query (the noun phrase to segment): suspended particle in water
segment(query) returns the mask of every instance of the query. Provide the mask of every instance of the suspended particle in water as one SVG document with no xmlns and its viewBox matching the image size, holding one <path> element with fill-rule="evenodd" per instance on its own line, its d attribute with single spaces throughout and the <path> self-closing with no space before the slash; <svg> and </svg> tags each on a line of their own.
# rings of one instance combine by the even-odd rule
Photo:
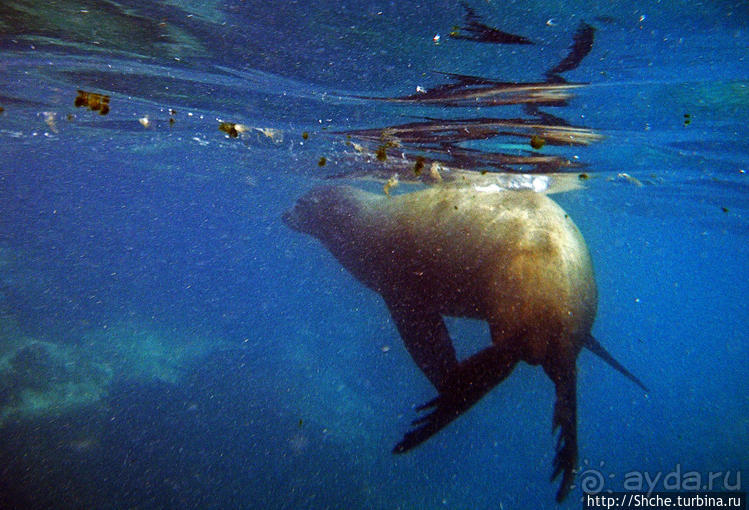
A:
<svg viewBox="0 0 749 510">
<path fill-rule="evenodd" d="M 387 144 L 382 144 L 384 145 L 379 146 L 376 152 L 376 156 L 379 161 L 383 162 L 387 160 L 387 155 L 386 151 L 387 147 Z"/>
<path fill-rule="evenodd" d="M 74 102 L 75 107 L 85 107 L 92 111 L 96 111 L 101 115 L 108 115 L 110 108 L 109 104 L 110 100 L 110 96 L 96 93 L 88 92 L 79 89 L 77 92 L 78 94 Z"/>
<path fill-rule="evenodd" d="M 540 149 L 546 144 L 545 140 L 541 137 L 537 135 L 533 135 L 530 140 L 530 144 L 533 149 Z"/>
<path fill-rule="evenodd" d="M 398 186 L 399 184 L 398 174 L 396 173 L 388 179 L 388 180 L 383 187 L 383 191 L 389 198 L 390 194 L 390 190 Z"/>
<path fill-rule="evenodd" d="M 306 131 L 302 133 L 302 136 L 303 140 L 307 140 L 309 137 L 308 131 L 307 133 Z"/>
<path fill-rule="evenodd" d="M 642 187 L 643 185 L 641 181 L 635 177 L 634 177 L 627 173 L 622 172 L 617 174 L 617 180 L 623 181 L 638 187 Z"/>
<path fill-rule="evenodd" d="M 42 112 L 44 119 L 45 123 L 50 129 L 54 133 L 59 133 L 56 125 L 56 114 L 53 112 Z"/>
<path fill-rule="evenodd" d="M 283 133 L 281 130 L 272 128 L 261 128 L 257 127 L 253 128 L 275 143 L 279 143 L 283 142 Z"/>
<path fill-rule="evenodd" d="M 318 162 L 318 166 L 320 167 L 324 167 L 326 165 L 327 161 L 327 159 L 323 156 L 322 158 L 321 156 Z"/>
<path fill-rule="evenodd" d="M 429 175 L 431 182 L 442 182 L 442 177 L 440 173 L 441 165 L 435 160 L 430 167 L 430 173 Z"/>
<path fill-rule="evenodd" d="M 233 138 L 237 138 L 240 133 L 244 133 L 247 129 L 245 125 L 227 122 L 220 122 L 219 126 L 219 130 L 223 131 Z"/>
<path fill-rule="evenodd" d="M 414 165 L 414 173 L 416 176 L 420 176 L 425 165 L 425 159 L 423 156 L 418 156 Z"/>
</svg>

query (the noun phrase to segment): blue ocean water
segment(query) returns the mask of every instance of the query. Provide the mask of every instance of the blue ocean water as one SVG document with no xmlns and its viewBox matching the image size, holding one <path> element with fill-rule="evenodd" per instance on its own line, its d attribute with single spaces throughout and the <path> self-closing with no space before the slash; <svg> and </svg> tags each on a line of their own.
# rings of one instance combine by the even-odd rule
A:
<svg viewBox="0 0 749 510">
<path fill-rule="evenodd" d="M 581 468 L 576 487 L 561 507 L 578 508 L 582 489 L 635 489 L 639 476 L 658 480 L 655 489 L 689 488 L 697 472 L 701 489 L 746 491 L 749 468 L 749 383 L 748 369 L 749 151 L 746 122 L 749 111 L 749 13 L 744 2 L 546 2 L 305 2 L 211 1 L 123 2 L 65 0 L 47 5 L 26 1 L 4 2 L 0 9 L 0 507 L 22 508 L 553 508 L 558 483 L 549 483 L 555 442 L 551 427 L 554 387 L 539 368 L 526 365 L 445 430 L 406 456 L 390 453 L 434 391 L 407 355 L 382 299 L 350 277 L 317 241 L 287 229 L 279 218 L 307 189 L 364 171 L 369 178 L 352 182 L 378 191 L 401 156 L 394 142 L 384 163 L 361 152 L 356 130 L 383 130 L 415 122 L 524 117 L 521 105 L 452 105 L 378 100 L 437 90 L 457 74 L 502 82 L 537 83 L 567 55 L 582 22 L 596 28 L 592 48 L 576 68 L 563 72 L 565 82 L 581 84 L 565 104 L 541 108 L 553 118 L 603 135 L 591 145 L 545 146 L 538 151 L 581 165 L 564 169 L 583 186 L 551 196 L 573 217 L 591 249 L 599 291 L 599 310 L 593 333 L 618 359 L 650 387 L 647 395 L 587 351 L 578 358 L 578 418 Z M 494 44 L 451 37 L 465 33 L 470 10 L 487 26 L 531 39 L 534 45 Z M 489 343 L 485 324 L 449 318 L 448 326 L 461 356 Z M 489 138 L 457 144 L 483 155 L 503 151 L 525 156 L 527 140 Z M 75 106 L 78 90 L 109 96 L 109 113 Z M 218 128 L 222 122 L 240 125 L 236 138 Z M 439 154 L 438 146 L 419 147 L 428 158 Z"/>
</svg>

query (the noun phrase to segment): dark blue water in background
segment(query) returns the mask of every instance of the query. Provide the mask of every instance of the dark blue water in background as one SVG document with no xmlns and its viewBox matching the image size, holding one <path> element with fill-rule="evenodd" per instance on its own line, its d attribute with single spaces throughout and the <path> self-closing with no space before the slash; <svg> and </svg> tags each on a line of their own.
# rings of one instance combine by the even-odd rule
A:
<svg viewBox="0 0 749 510">
<path fill-rule="evenodd" d="M 620 489 L 633 473 L 659 474 L 718 473 L 713 489 L 746 487 L 749 476 L 749 383 L 748 371 L 749 147 L 747 143 L 749 12 L 744 2 L 615 2 L 591 8 L 586 2 L 480 2 L 473 6 L 487 24 L 534 39 L 536 46 L 485 45 L 446 37 L 464 18 L 464 8 L 451 2 L 390 3 L 142 2 L 69 2 L 41 6 L 19 0 L 0 7 L 0 269 L 0 506 L 22 508 L 551 508 L 557 484 L 549 484 L 555 439 L 550 434 L 554 388 L 539 368 L 520 366 L 509 379 L 446 430 L 410 454 L 396 457 L 389 453 L 433 391 L 409 359 L 380 298 L 359 284 L 314 240 L 286 229 L 279 217 L 297 198 L 329 176 L 358 170 L 341 131 L 392 126 L 428 116 L 459 115 L 438 107 L 390 104 L 352 96 L 400 96 L 445 83 L 444 72 L 530 82 L 563 57 L 581 20 L 597 27 L 593 51 L 566 79 L 589 84 L 553 114 L 606 136 L 593 146 L 558 149 L 587 163 L 585 189 L 553 196 L 575 220 L 591 248 L 601 298 L 594 334 L 652 389 L 648 396 L 587 352 L 577 359 L 581 474 L 601 474 L 605 489 Z M 484 324 L 452 319 L 447 322 L 461 354 L 489 342 Z M 111 111 L 106 117 L 73 105 L 78 88 L 111 95 Z M 239 122 L 254 128 L 235 139 L 218 130 L 219 121 Z M 518 109 L 499 107 L 474 114 L 512 116 Z M 579 487 L 563 506 L 579 506 Z"/>
</svg>

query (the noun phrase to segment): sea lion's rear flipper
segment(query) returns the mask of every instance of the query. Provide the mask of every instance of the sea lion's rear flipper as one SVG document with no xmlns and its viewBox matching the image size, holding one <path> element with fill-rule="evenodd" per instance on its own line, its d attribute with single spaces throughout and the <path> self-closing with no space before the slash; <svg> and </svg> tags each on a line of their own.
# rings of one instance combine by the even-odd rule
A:
<svg viewBox="0 0 749 510">
<path fill-rule="evenodd" d="M 608 352 L 592 335 L 588 335 L 582 345 L 595 354 L 613 368 L 632 381 L 640 387 L 647 393 L 649 392 L 648 388 L 635 376 L 631 373 Z"/>
<path fill-rule="evenodd" d="M 439 392 L 443 389 L 448 378 L 448 374 L 452 373 L 458 364 L 455 351 L 449 333 L 441 315 L 435 311 L 427 309 L 423 306 L 390 299 L 386 300 L 393 320 L 409 353 L 417 365 Z"/>
<path fill-rule="evenodd" d="M 451 375 L 445 387 L 440 391 L 440 395 L 431 401 L 417 408 L 419 411 L 434 408 L 430 413 L 411 422 L 417 427 L 406 434 L 400 443 L 395 446 L 393 453 L 403 453 L 423 443 L 465 412 L 510 374 L 518 360 L 516 354 L 494 345 L 477 353 L 460 363 Z"/>
<path fill-rule="evenodd" d="M 558 502 L 563 501 L 569 492 L 574 481 L 574 472 L 577 462 L 578 449 L 577 442 L 576 397 L 576 366 L 574 356 L 567 359 L 555 359 L 553 363 L 544 364 L 544 369 L 555 385 L 556 391 L 556 398 L 553 415 L 552 432 L 560 429 L 556 447 L 556 455 L 553 462 L 553 472 L 550 480 L 556 479 L 562 473 L 562 480 L 556 498 Z"/>
</svg>

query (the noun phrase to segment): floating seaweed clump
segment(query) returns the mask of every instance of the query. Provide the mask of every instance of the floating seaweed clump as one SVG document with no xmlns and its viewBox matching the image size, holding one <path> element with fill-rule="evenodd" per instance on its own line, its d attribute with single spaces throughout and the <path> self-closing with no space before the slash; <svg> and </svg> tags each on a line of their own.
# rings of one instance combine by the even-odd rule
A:
<svg viewBox="0 0 749 510">
<path fill-rule="evenodd" d="M 226 122 L 220 122 L 219 126 L 219 130 L 224 132 L 228 134 L 231 138 L 238 138 L 239 134 L 247 131 L 247 129 L 244 125 L 236 123 Z"/>
<path fill-rule="evenodd" d="M 546 142 L 545 142 L 544 138 L 541 137 L 537 135 L 533 135 L 530 140 L 530 144 L 533 149 L 538 149 L 536 150 L 543 148 Z"/>
<path fill-rule="evenodd" d="M 425 164 L 425 158 L 422 156 L 418 156 L 415 161 L 413 169 L 414 169 L 414 175 L 418 177 L 422 174 L 421 173 L 424 168 Z"/>
<path fill-rule="evenodd" d="M 101 115 L 107 115 L 110 110 L 110 96 L 91 92 L 87 92 L 79 89 L 77 92 L 78 94 L 74 101 L 75 107 L 84 107 L 97 112 Z"/>
</svg>

